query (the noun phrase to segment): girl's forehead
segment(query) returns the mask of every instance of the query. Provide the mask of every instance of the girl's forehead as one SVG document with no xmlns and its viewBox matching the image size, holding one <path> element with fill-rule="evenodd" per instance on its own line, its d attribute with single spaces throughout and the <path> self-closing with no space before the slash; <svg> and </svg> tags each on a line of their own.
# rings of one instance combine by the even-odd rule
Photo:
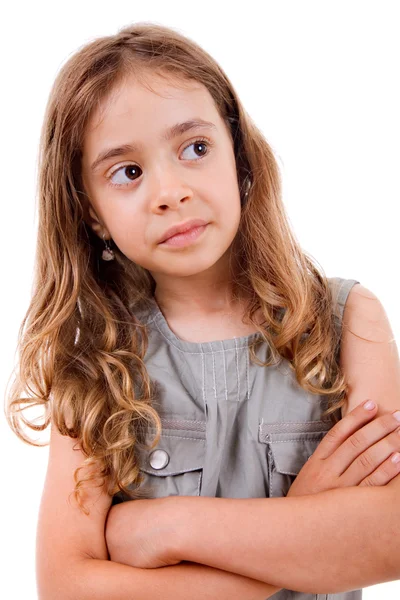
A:
<svg viewBox="0 0 400 600">
<path fill-rule="evenodd" d="M 89 119 L 86 132 L 90 133 L 103 125 L 111 124 L 117 119 L 127 119 L 141 122 L 143 118 L 147 116 L 153 119 L 164 113 L 168 114 L 184 110 L 194 111 L 205 110 L 210 111 L 216 110 L 212 97 L 205 86 L 196 81 L 185 81 L 174 78 L 169 80 L 165 77 L 147 75 L 144 80 L 135 78 L 134 76 L 128 77 L 113 87 L 110 91 L 99 103 Z"/>
</svg>

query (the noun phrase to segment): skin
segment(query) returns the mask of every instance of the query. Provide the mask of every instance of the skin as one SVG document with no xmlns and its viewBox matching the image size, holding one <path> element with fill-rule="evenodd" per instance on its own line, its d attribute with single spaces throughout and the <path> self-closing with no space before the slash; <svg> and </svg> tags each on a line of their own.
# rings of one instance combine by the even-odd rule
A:
<svg viewBox="0 0 400 600">
<path fill-rule="evenodd" d="M 241 214 L 240 197 L 232 138 L 229 129 L 220 115 L 208 90 L 197 82 L 166 79 L 154 74 L 146 74 L 146 81 L 150 83 L 151 90 L 131 77 L 110 93 L 101 106 L 93 113 L 84 136 L 82 170 L 83 183 L 90 203 L 90 225 L 99 237 L 112 240 L 129 259 L 149 270 L 156 282 L 155 298 L 176 334 L 194 341 L 201 341 L 251 333 L 255 329 L 236 317 L 243 317 L 243 300 L 232 300 L 229 270 L 230 248 L 238 229 Z M 200 218 L 210 223 L 202 235 L 190 246 L 175 248 L 159 245 L 158 240 L 170 226 L 192 218 Z M 160 141 L 164 131 L 176 123 L 197 117 L 212 122 L 216 129 L 192 129 L 169 141 Z M 93 172 L 90 167 L 102 150 L 128 143 L 141 145 L 137 151 L 109 159 Z M 204 137 L 212 141 L 205 151 L 192 142 Z M 107 177 L 111 175 L 113 183 L 128 183 L 123 188 L 110 187 Z"/>
</svg>

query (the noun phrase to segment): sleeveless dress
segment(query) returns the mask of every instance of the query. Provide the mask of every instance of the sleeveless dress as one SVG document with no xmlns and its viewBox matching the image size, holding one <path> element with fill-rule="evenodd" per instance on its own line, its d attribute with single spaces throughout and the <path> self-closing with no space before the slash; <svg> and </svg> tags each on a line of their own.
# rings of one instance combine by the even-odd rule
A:
<svg viewBox="0 0 400 600">
<path fill-rule="evenodd" d="M 326 400 L 323 396 L 314 395 L 302 389 L 297 382 L 285 358 L 278 366 L 262 367 L 249 361 L 249 345 L 261 335 L 257 332 L 242 337 L 202 343 L 183 341 L 173 333 L 154 299 L 151 309 L 137 315 L 140 321 L 148 325 L 149 344 L 145 359 L 146 368 L 157 386 L 157 402 L 153 404 L 161 418 L 162 430 L 160 441 L 154 450 L 140 451 L 140 466 L 144 479 L 140 487 L 144 498 L 156 498 L 174 495 L 237 498 L 265 498 L 286 496 L 293 481 L 332 425 L 321 419 Z M 273 596 L 278 600 L 361 600 L 362 589 L 336 594 L 314 594 L 282 589 Z M 334 297 L 335 324 L 340 328 L 346 299 L 356 279 L 328 278 Z M 267 344 L 263 340 L 256 350 L 256 355 L 264 361 L 269 357 Z M 113 504 L 129 499 L 120 492 L 113 497 Z M 155 430 L 148 430 L 152 440 Z"/>
</svg>

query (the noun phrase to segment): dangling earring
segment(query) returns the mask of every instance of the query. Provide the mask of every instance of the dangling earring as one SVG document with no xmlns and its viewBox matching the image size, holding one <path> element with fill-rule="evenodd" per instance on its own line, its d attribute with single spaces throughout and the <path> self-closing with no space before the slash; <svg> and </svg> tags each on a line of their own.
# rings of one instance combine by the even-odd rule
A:
<svg viewBox="0 0 400 600">
<path fill-rule="evenodd" d="M 102 259 L 106 261 L 109 261 L 114 260 L 115 256 L 113 251 L 110 247 L 108 243 L 105 239 L 105 235 L 103 232 L 103 240 L 105 244 L 106 248 L 103 250 L 102 255 Z"/>
<path fill-rule="evenodd" d="M 247 201 L 248 196 L 251 186 L 252 182 L 250 178 L 247 175 L 244 182 L 244 185 L 245 191 L 244 196 L 243 203 Z"/>
</svg>

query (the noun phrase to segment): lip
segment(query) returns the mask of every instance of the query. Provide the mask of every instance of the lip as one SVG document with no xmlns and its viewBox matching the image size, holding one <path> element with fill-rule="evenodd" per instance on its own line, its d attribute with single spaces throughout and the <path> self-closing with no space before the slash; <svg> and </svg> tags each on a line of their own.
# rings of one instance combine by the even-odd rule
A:
<svg viewBox="0 0 400 600">
<path fill-rule="evenodd" d="M 180 224 L 175 225 L 168 229 L 159 240 L 158 245 L 164 242 L 170 238 L 178 234 L 187 232 L 194 228 L 209 224 L 207 222 L 201 219 L 192 219 Z"/>
</svg>

